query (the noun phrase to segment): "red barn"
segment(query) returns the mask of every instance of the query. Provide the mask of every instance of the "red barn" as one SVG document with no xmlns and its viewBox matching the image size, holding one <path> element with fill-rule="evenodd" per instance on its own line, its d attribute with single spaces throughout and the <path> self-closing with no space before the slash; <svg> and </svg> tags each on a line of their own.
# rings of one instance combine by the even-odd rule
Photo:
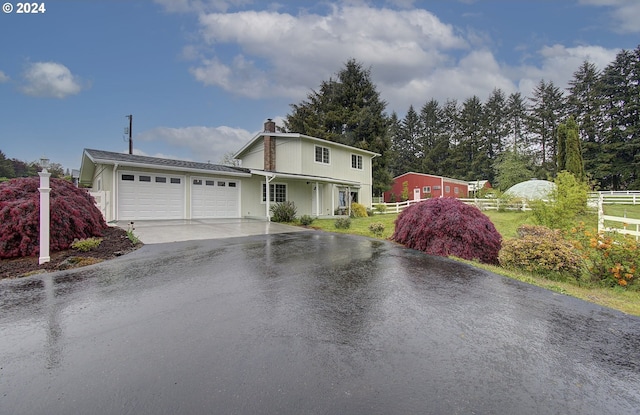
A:
<svg viewBox="0 0 640 415">
<path fill-rule="evenodd" d="M 384 200 L 386 203 L 397 202 L 409 199 L 419 199 L 443 197 L 447 197 L 468 198 L 468 182 L 460 180 L 438 176 L 420 173 L 409 172 L 396 177 L 390 190 L 384 193 Z M 403 198 L 403 190 L 405 194 Z"/>
</svg>

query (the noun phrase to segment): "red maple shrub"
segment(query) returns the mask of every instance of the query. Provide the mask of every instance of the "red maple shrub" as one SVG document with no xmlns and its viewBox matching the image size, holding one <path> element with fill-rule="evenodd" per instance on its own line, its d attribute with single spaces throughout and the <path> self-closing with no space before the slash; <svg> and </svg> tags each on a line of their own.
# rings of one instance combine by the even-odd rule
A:
<svg viewBox="0 0 640 415">
<path fill-rule="evenodd" d="M 445 256 L 454 256 L 470 260 L 478 260 L 483 263 L 497 264 L 502 238 L 489 218 L 477 208 L 466 204 L 454 198 L 434 198 L 412 205 L 401 212 L 395 222 L 395 230 L 392 239 L 410 248 L 422 251 L 432 255 Z"/>
<path fill-rule="evenodd" d="M 39 189 L 39 177 L 13 179 L 6 182 L 0 183 L 0 259 L 34 255 L 39 253 L 40 198 Z M 84 190 L 78 188 L 68 181 L 51 178 L 50 183 L 50 210 L 51 214 L 50 225 L 50 250 L 53 252 L 69 248 L 75 239 L 83 239 L 95 236 L 101 236 L 103 231 L 107 226 L 101 213 L 95 205 L 93 198 Z"/>
</svg>

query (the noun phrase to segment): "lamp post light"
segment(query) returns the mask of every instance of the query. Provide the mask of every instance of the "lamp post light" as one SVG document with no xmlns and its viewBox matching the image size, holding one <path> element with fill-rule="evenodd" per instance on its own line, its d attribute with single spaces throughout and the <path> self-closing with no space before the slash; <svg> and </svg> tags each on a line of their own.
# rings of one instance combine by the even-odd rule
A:
<svg viewBox="0 0 640 415">
<path fill-rule="evenodd" d="M 40 185 L 39 189 L 40 195 L 40 251 L 39 263 L 40 265 L 50 261 L 49 251 L 50 245 L 50 177 L 51 175 L 47 169 L 50 160 L 43 156 L 40 161 L 43 170 L 37 174 L 40 176 Z"/>
</svg>

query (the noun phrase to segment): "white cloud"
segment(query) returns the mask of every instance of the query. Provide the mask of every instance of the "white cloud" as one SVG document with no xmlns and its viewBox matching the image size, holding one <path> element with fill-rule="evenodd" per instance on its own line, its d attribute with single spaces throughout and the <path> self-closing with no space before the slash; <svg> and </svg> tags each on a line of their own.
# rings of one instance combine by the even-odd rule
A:
<svg viewBox="0 0 640 415">
<path fill-rule="evenodd" d="M 172 147 L 182 149 L 187 148 L 190 153 L 190 158 L 196 161 L 204 162 L 209 161 L 214 164 L 220 163 L 226 153 L 234 153 L 250 140 L 254 134 L 243 129 L 233 128 L 224 126 L 218 127 L 193 126 L 181 128 L 160 127 L 137 134 L 134 141 L 159 142 L 167 144 Z"/>
<path fill-rule="evenodd" d="M 608 49 L 597 46 L 579 46 L 570 48 L 560 45 L 555 45 L 542 48 L 538 53 L 542 60 L 541 66 L 524 66 L 514 69 L 513 77 L 519 80 L 519 90 L 526 96 L 530 96 L 534 88 L 539 84 L 540 80 L 552 81 L 557 87 L 564 88 L 568 87 L 568 81 L 573 78 L 573 73 L 578 70 L 581 65 L 584 61 L 588 61 L 592 63 L 601 71 L 614 60 L 616 55 L 620 51 L 617 49 Z"/>
<path fill-rule="evenodd" d="M 29 66 L 23 75 L 25 82 L 21 89 L 25 93 L 32 96 L 43 97 L 64 98 L 70 95 L 78 94 L 83 89 L 77 77 L 73 75 L 67 67 L 61 64 L 53 62 L 36 62 Z"/>
<path fill-rule="evenodd" d="M 0 71 L 0 83 L 8 82 L 10 79 L 11 78 L 2 71 Z"/>
<path fill-rule="evenodd" d="M 612 25 L 612 30 L 621 33 L 636 33 L 640 32 L 640 2 L 637 0 L 580 0 L 580 3 L 588 5 L 609 7 L 611 9 Z"/>
<path fill-rule="evenodd" d="M 198 9 L 201 44 L 188 46 L 183 53 L 194 62 L 190 71 L 198 82 L 253 99 L 284 97 L 294 102 L 305 99 L 311 89 L 316 89 L 320 82 L 334 76 L 351 57 L 372 69 L 372 79 L 377 86 L 382 98 L 388 102 L 387 110 L 402 113 L 411 105 L 419 107 L 432 98 L 442 102 L 448 99 L 464 100 L 474 95 L 485 101 L 496 87 L 507 94 L 518 91 L 527 97 L 542 78 L 563 89 L 585 59 L 602 69 L 614 59 L 618 50 L 586 45 L 571 47 L 560 45 L 548 45 L 533 53 L 527 52 L 527 63 L 512 65 L 496 59 L 493 49 L 498 43 L 486 33 L 471 27 L 462 29 L 443 22 L 428 10 L 413 7 L 412 0 L 387 0 L 401 9 L 378 8 L 362 0 L 351 0 L 317 6 L 314 11 L 326 6 L 326 13 L 311 13 L 301 9 L 296 15 L 278 11 L 278 6 L 270 9 L 232 12 L 208 12 Z M 607 5 L 620 10 L 634 8 L 640 1 L 614 0 L 581 0 L 593 5 Z"/>
<path fill-rule="evenodd" d="M 447 62 L 450 58 L 444 51 L 464 49 L 468 47 L 466 41 L 456 33 L 453 27 L 439 21 L 437 17 L 425 10 L 398 11 L 373 8 L 365 5 L 353 6 L 341 6 L 333 5 L 326 15 L 300 13 L 296 16 L 272 11 L 246 11 L 234 13 L 204 13 L 200 15 L 203 39 L 214 53 L 217 46 L 223 44 L 237 44 L 242 51 L 226 63 L 219 54 L 211 58 L 202 57 L 199 65 L 191 69 L 195 78 L 207 85 L 214 85 L 237 94 L 254 98 L 281 96 L 297 99 L 304 97 L 311 87 L 317 86 L 320 81 L 333 75 L 341 64 L 352 58 L 375 67 L 378 78 L 402 84 L 411 81 L 416 73 L 436 67 Z"/>
</svg>

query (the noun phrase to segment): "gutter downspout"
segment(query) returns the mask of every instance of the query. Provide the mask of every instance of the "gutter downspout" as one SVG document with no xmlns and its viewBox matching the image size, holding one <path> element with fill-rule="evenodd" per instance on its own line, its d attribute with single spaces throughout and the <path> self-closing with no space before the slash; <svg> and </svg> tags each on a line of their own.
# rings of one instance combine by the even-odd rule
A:
<svg viewBox="0 0 640 415">
<path fill-rule="evenodd" d="M 113 200 L 112 213 L 112 217 L 114 221 L 118 220 L 117 214 L 117 210 L 118 200 L 117 201 L 118 195 L 118 191 L 117 170 L 120 164 L 116 163 L 114 165 L 113 174 L 113 178 L 112 176 L 113 183 L 112 187 L 113 191 L 112 202 Z"/>
<path fill-rule="evenodd" d="M 273 179 L 275 179 L 276 175 L 275 174 L 270 177 L 266 175 L 265 176 L 266 197 L 265 200 L 266 214 L 266 218 L 270 223 L 270 184 Z"/>
</svg>

